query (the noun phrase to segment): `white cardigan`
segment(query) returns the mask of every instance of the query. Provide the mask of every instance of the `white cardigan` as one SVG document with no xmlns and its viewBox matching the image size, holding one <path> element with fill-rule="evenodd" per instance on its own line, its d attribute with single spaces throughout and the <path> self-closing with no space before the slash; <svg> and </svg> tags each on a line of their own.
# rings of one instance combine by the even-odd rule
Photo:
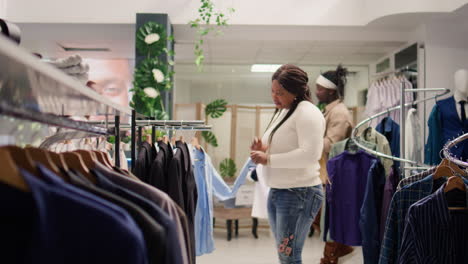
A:
<svg viewBox="0 0 468 264">
<path fill-rule="evenodd" d="M 282 124 L 274 134 L 268 149 L 270 163 L 264 167 L 263 173 L 268 186 L 274 188 L 290 188 L 314 186 L 321 184 L 319 173 L 320 166 L 319 162 L 323 149 L 323 139 L 325 131 L 325 120 L 323 115 L 319 109 L 311 103 L 307 101 L 300 102 L 295 111 L 286 122 Z M 268 145 L 268 141 L 272 130 L 283 118 L 289 110 L 283 109 L 262 137 L 262 143 Z"/>
</svg>

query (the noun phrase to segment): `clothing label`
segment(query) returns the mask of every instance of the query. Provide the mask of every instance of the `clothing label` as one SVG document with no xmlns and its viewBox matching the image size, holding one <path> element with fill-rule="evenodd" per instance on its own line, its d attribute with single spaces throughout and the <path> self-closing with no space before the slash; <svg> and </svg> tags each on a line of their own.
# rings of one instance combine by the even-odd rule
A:
<svg viewBox="0 0 468 264">
<path fill-rule="evenodd" d="M 254 185 L 250 184 L 246 184 L 242 186 L 241 186 L 238 191 L 236 195 L 235 204 L 237 206 L 241 206 L 252 205 L 253 201 L 254 193 Z"/>
</svg>

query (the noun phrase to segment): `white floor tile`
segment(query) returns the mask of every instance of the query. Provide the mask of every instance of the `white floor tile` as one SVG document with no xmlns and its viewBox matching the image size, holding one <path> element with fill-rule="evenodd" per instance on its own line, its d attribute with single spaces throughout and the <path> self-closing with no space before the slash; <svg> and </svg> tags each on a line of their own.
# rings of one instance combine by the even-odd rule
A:
<svg viewBox="0 0 468 264">
<path fill-rule="evenodd" d="M 255 239 L 248 229 L 240 229 L 238 238 L 234 237 L 228 242 L 226 238 L 226 230 L 215 229 L 215 244 L 216 250 L 211 254 L 197 257 L 197 264 L 259 264 L 274 264 L 278 263 L 274 242 L 268 231 L 264 230 L 259 231 L 259 238 Z M 307 238 L 302 255 L 303 259 L 303 264 L 319 264 L 323 253 L 324 242 L 320 240 L 316 233 L 313 237 Z M 355 250 L 349 255 L 339 259 L 339 264 L 363 264 L 362 251 L 361 247 L 355 247 Z"/>
</svg>

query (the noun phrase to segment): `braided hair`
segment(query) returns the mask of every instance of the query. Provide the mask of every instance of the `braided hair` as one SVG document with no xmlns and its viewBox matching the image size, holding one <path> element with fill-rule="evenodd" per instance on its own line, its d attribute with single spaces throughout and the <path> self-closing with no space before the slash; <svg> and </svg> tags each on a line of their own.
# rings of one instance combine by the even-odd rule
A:
<svg viewBox="0 0 468 264">
<path fill-rule="evenodd" d="M 307 101 L 312 102 L 310 89 L 308 85 L 308 77 L 307 73 L 298 67 L 294 65 L 289 64 L 285 64 L 280 67 L 272 76 L 272 81 L 276 80 L 282 87 L 290 93 L 296 96 L 290 107 L 288 112 L 283 118 L 275 127 L 270 134 L 269 139 L 269 144 L 270 144 L 274 134 L 278 129 L 295 111 L 299 103 L 303 101 Z M 279 112 L 279 108 L 276 108 L 275 112 L 269 124 L 267 129 L 268 129 Z"/>
<path fill-rule="evenodd" d="M 337 91 L 339 99 L 344 97 L 344 89 L 347 82 L 347 78 L 346 77 L 348 73 L 348 72 L 347 68 L 344 68 L 340 63 L 335 71 L 328 71 L 322 74 L 322 75 L 337 86 Z"/>
</svg>

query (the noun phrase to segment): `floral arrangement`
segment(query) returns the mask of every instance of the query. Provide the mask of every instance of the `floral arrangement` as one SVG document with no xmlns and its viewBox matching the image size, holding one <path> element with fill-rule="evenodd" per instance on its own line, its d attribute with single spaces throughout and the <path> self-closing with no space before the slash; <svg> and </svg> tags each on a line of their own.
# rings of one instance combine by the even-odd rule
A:
<svg viewBox="0 0 468 264">
<path fill-rule="evenodd" d="M 138 29 L 136 35 L 136 46 L 138 55 L 145 56 L 145 59 L 136 67 L 134 76 L 133 89 L 132 88 L 133 96 L 130 104 L 138 113 L 160 120 L 167 120 L 169 117 L 165 110 L 161 95 L 161 92 L 170 90 L 173 86 L 172 78 L 174 74 L 172 67 L 175 63 L 169 59 L 167 65 L 160 60 L 161 55 L 167 54 L 170 57 L 174 55 L 174 52 L 167 49 L 168 41 L 173 41 L 173 37 L 167 35 L 163 25 L 153 22 L 148 22 Z"/>
</svg>

